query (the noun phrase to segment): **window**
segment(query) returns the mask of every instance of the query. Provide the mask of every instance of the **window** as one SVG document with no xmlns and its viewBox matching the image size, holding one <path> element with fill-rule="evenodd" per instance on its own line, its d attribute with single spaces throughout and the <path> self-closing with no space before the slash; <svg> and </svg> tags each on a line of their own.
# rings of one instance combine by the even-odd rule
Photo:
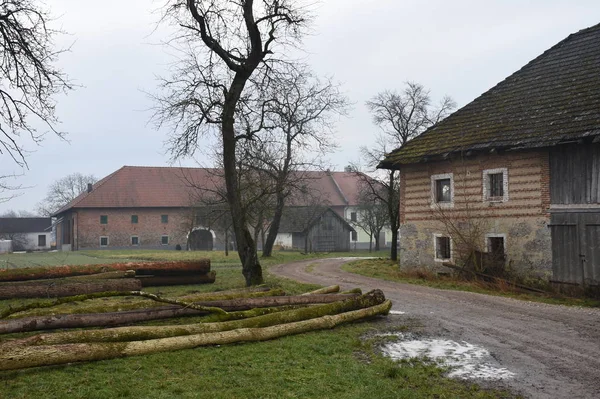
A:
<svg viewBox="0 0 600 399">
<path fill-rule="evenodd" d="M 350 219 L 352 222 L 356 222 L 357 220 L 357 213 L 355 212 L 351 212 L 350 215 Z"/>
<path fill-rule="evenodd" d="M 131 223 L 133 224 L 137 224 L 138 222 L 138 215 L 131 215 Z"/>
<path fill-rule="evenodd" d="M 451 242 L 450 237 L 445 236 L 437 234 L 434 235 L 435 257 L 435 261 L 451 260 Z"/>
<path fill-rule="evenodd" d="M 100 224 L 107 224 L 108 222 L 108 216 L 106 215 L 100 215 Z"/>
<path fill-rule="evenodd" d="M 161 223 L 168 223 L 168 215 L 161 215 Z"/>
<path fill-rule="evenodd" d="M 432 207 L 438 206 L 447 207 L 452 207 L 454 202 L 454 188 L 453 173 L 446 173 L 448 174 L 431 175 L 431 189 L 432 197 L 431 199 Z"/>
<path fill-rule="evenodd" d="M 436 202 L 450 202 L 451 198 L 451 194 L 450 179 L 441 179 L 437 180 L 436 179 L 435 194 Z"/>
<path fill-rule="evenodd" d="M 487 251 L 494 256 L 501 256 L 506 253 L 505 242 L 505 234 L 486 234 L 487 247 Z"/>
<path fill-rule="evenodd" d="M 101 236 L 100 239 L 100 245 L 101 247 L 105 247 L 108 246 L 109 242 L 109 238 L 106 236 Z"/>
<path fill-rule="evenodd" d="M 508 200 L 508 177 L 506 168 L 501 168 L 497 169 L 483 170 L 483 201 L 504 202 Z"/>
<path fill-rule="evenodd" d="M 134 246 L 138 246 L 139 244 L 139 237 L 137 236 L 132 236 L 131 239 L 131 245 Z"/>
<path fill-rule="evenodd" d="M 353 241 L 357 241 L 357 233 L 356 231 L 352 231 L 351 234 L 351 240 Z"/>
<path fill-rule="evenodd" d="M 161 238 L 161 244 L 164 245 L 168 245 L 169 243 L 169 236 L 167 235 L 163 235 Z"/>
<path fill-rule="evenodd" d="M 38 235 L 38 247 L 45 247 L 46 245 L 46 235 Z"/>
</svg>

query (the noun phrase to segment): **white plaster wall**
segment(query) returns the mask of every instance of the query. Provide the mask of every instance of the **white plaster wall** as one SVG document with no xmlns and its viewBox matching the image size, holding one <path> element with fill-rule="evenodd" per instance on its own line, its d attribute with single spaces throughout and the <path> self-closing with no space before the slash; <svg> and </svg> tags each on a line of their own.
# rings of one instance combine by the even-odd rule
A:
<svg viewBox="0 0 600 399">
<path fill-rule="evenodd" d="M 278 233 L 276 237 L 275 244 L 276 246 L 280 246 L 284 248 L 292 248 L 292 233 Z"/>
</svg>

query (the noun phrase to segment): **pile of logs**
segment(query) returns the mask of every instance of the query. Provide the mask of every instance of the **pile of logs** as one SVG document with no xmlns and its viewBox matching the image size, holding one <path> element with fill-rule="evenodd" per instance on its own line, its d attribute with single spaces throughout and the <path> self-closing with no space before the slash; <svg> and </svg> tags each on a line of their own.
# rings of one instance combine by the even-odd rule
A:
<svg viewBox="0 0 600 399">
<path fill-rule="evenodd" d="M 94 293 L 72 297 L 59 298 L 0 309 L 0 334 L 9 334 L 46 330 L 64 329 L 58 332 L 4 338 L 0 335 L 0 370 L 12 370 L 32 367 L 108 359 L 207 346 L 253 341 L 259 341 L 316 330 L 332 328 L 340 324 L 388 313 L 392 303 L 377 289 L 363 295 L 358 289 L 339 294 L 339 286 L 333 286 L 301 295 L 287 296 L 280 290 L 261 287 L 194 295 L 176 298 L 166 298 L 140 291 Z M 55 314 L 55 305 L 79 301 L 96 300 L 106 300 L 107 312 L 88 314 Z M 142 309 L 122 311 L 110 309 L 106 297 L 133 296 L 147 299 L 153 306 Z M 137 322 L 169 318 L 180 318 L 184 316 L 194 316 L 193 323 L 153 326 L 130 325 Z M 32 309 L 38 312 L 45 307 L 49 313 L 44 316 L 26 315 Z"/>
<path fill-rule="evenodd" d="M 130 291 L 139 290 L 144 287 L 155 286 L 214 283 L 216 276 L 215 272 L 210 270 L 210 259 L 202 259 L 195 261 L 123 263 L 104 265 L 64 266 L 49 268 L 27 268 L 3 270 L 0 274 L 0 299 L 42 297 L 61 297 L 110 291 Z"/>
</svg>

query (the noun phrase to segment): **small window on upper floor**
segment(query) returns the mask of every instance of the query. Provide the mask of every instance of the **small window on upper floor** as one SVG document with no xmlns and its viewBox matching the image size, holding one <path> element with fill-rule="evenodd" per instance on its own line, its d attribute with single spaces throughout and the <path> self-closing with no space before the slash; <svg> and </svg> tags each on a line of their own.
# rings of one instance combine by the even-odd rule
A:
<svg viewBox="0 0 600 399">
<path fill-rule="evenodd" d="M 357 220 L 357 213 L 355 212 L 351 212 L 350 215 L 350 219 L 352 222 L 356 222 Z"/>
<path fill-rule="evenodd" d="M 168 215 L 161 215 L 161 223 L 168 223 Z"/>
<path fill-rule="evenodd" d="M 454 202 L 454 188 L 453 173 L 446 173 L 448 174 L 431 175 L 431 199 L 432 207 L 437 205 L 445 207 L 452 207 Z"/>
<path fill-rule="evenodd" d="M 504 202 L 508 201 L 508 176 L 506 168 L 500 168 L 496 169 L 483 170 L 483 200 L 493 202 Z"/>
<path fill-rule="evenodd" d="M 131 215 L 131 223 L 133 224 L 137 224 L 138 222 L 138 215 Z"/>
<path fill-rule="evenodd" d="M 100 215 L 100 224 L 107 224 L 108 222 L 108 216 L 106 215 Z"/>
</svg>

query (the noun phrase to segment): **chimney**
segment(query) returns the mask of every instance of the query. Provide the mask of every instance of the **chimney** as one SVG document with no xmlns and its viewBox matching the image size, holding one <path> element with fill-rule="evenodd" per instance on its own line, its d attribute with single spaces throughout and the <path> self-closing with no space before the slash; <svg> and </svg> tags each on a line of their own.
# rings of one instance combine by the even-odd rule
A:
<svg viewBox="0 0 600 399">
<path fill-rule="evenodd" d="M 87 193 L 88 193 L 92 192 L 93 188 L 93 187 L 92 183 L 88 183 L 87 188 Z"/>
</svg>

